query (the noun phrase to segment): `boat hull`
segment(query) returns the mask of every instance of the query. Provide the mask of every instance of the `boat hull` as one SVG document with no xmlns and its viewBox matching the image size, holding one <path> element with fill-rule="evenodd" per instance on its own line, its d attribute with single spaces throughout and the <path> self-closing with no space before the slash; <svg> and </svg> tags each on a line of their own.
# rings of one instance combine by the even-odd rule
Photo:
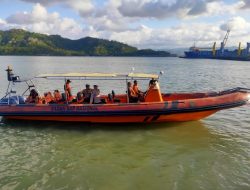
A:
<svg viewBox="0 0 250 190">
<path fill-rule="evenodd" d="M 97 104 L 64 104 L 60 105 L 52 104 L 51 105 L 37 104 L 4 105 L 0 105 L 0 115 L 5 117 L 8 119 L 31 120 L 50 121 L 80 122 L 101 123 L 139 123 L 162 122 L 171 122 L 199 120 L 209 116 L 220 110 L 227 109 L 244 105 L 249 102 L 250 94 L 245 90 L 239 88 L 215 93 L 217 92 L 201 93 L 184 93 L 162 94 L 163 102 L 157 102 L 127 103 Z"/>
<path fill-rule="evenodd" d="M 191 113 L 184 113 L 165 115 L 159 115 L 137 116 L 97 116 L 99 117 L 93 116 L 41 116 L 8 116 L 5 118 L 9 119 L 22 120 L 45 121 L 53 121 L 72 122 L 76 122 L 97 123 L 149 123 L 156 122 L 154 123 L 161 122 L 183 122 L 188 121 L 199 120 L 209 116 L 217 112 L 217 110 L 214 110 L 210 111 L 206 111 Z"/>
</svg>

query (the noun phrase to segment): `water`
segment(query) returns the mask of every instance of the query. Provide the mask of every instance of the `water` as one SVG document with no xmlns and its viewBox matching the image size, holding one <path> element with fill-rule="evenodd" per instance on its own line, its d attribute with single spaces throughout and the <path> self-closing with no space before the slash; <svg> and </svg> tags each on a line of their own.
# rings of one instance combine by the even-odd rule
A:
<svg viewBox="0 0 250 190">
<path fill-rule="evenodd" d="M 149 124 L 107 125 L 72 123 L 13 121 L 2 119 L 0 126 L 0 189 L 116 189 L 126 190 L 131 189 L 172 189 L 176 190 L 183 189 L 250 189 L 250 106 L 243 107 L 222 111 L 201 121 L 181 123 Z M 44 73 L 85 72 L 130 72 L 133 66 L 137 72 L 156 73 L 164 69 L 165 73 L 160 80 L 163 92 L 220 90 L 239 86 L 250 87 L 250 62 L 241 62 L 214 60 L 190 60 L 174 58 L 141 58 L 51 57 L 0 57 L 0 95 L 2 96 L 7 85 L 5 81 L 7 65 L 12 65 L 17 73 L 21 76 L 30 77 Z M 91 85 L 98 83 L 103 93 L 108 93 L 114 88 L 117 93 L 124 92 L 124 82 L 88 81 Z M 59 81 L 53 81 L 39 80 L 38 87 L 42 92 L 56 88 L 62 89 L 63 83 Z M 86 81 L 74 81 L 72 85 L 74 94 L 85 85 Z M 140 82 L 142 88 L 146 83 Z"/>
</svg>

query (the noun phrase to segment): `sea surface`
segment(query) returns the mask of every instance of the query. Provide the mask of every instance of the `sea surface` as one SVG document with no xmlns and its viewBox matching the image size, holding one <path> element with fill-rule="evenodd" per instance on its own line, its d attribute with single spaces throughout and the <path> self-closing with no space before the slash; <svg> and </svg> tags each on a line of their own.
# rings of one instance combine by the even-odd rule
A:
<svg viewBox="0 0 250 190">
<path fill-rule="evenodd" d="M 200 189 L 209 190 L 250 190 L 250 105 L 241 107 L 219 112 L 214 115 L 200 121 L 179 123 L 147 124 L 115 124 L 109 125 L 74 123 L 46 122 L 12 121 L 0 117 L 0 190 L 25 189 L 54 189 L 113 190 L 161 190 L 165 189 L 178 190 Z M 1 56 L 0 61 L 0 96 L 4 95 L 7 85 L 5 70 L 9 64 L 21 78 L 32 78 L 40 74 L 47 73 L 87 72 L 129 73 L 134 67 L 134 72 L 157 73 L 164 71 L 160 79 L 160 84 L 163 92 L 170 92 L 218 91 L 239 86 L 244 87 L 250 87 L 250 62 L 214 60 L 198 60 L 171 58 L 77 57 L 29 57 Z M 117 93 L 125 92 L 125 81 L 72 81 L 73 93 L 83 89 L 86 83 L 92 84 L 98 84 L 102 93 L 110 93 L 113 89 Z M 41 93 L 57 89 L 62 90 L 63 81 L 39 79 L 34 80 Z M 147 83 L 142 81 L 138 83 L 142 89 L 146 89 Z M 25 90 L 25 86 L 16 85 L 16 90 Z"/>
</svg>

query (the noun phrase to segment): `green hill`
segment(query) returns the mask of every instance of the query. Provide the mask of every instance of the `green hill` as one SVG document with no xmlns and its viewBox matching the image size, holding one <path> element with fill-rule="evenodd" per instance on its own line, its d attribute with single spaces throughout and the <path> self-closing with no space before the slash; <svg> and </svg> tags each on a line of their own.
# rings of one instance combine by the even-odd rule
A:
<svg viewBox="0 0 250 190">
<path fill-rule="evenodd" d="M 62 37 L 58 35 L 49 35 L 34 33 L 19 29 L 14 29 L 7 31 L 0 31 L 0 55 L 37 55 L 76 56 L 164 56 L 162 57 L 171 56 L 170 52 L 161 51 L 156 51 L 149 49 L 143 50 L 139 50 L 136 48 L 123 43 L 101 39 L 89 37 L 82 38 L 77 40 L 73 40 Z"/>
</svg>

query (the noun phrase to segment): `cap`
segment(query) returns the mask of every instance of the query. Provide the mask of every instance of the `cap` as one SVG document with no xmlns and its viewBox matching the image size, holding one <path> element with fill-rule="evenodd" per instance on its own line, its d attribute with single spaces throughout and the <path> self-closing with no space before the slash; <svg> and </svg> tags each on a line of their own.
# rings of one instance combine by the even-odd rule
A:
<svg viewBox="0 0 250 190">
<path fill-rule="evenodd" d="M 66 82 L 69 83 L 72 81 L 68 79 L 67 80 Z"/>
</svg>

